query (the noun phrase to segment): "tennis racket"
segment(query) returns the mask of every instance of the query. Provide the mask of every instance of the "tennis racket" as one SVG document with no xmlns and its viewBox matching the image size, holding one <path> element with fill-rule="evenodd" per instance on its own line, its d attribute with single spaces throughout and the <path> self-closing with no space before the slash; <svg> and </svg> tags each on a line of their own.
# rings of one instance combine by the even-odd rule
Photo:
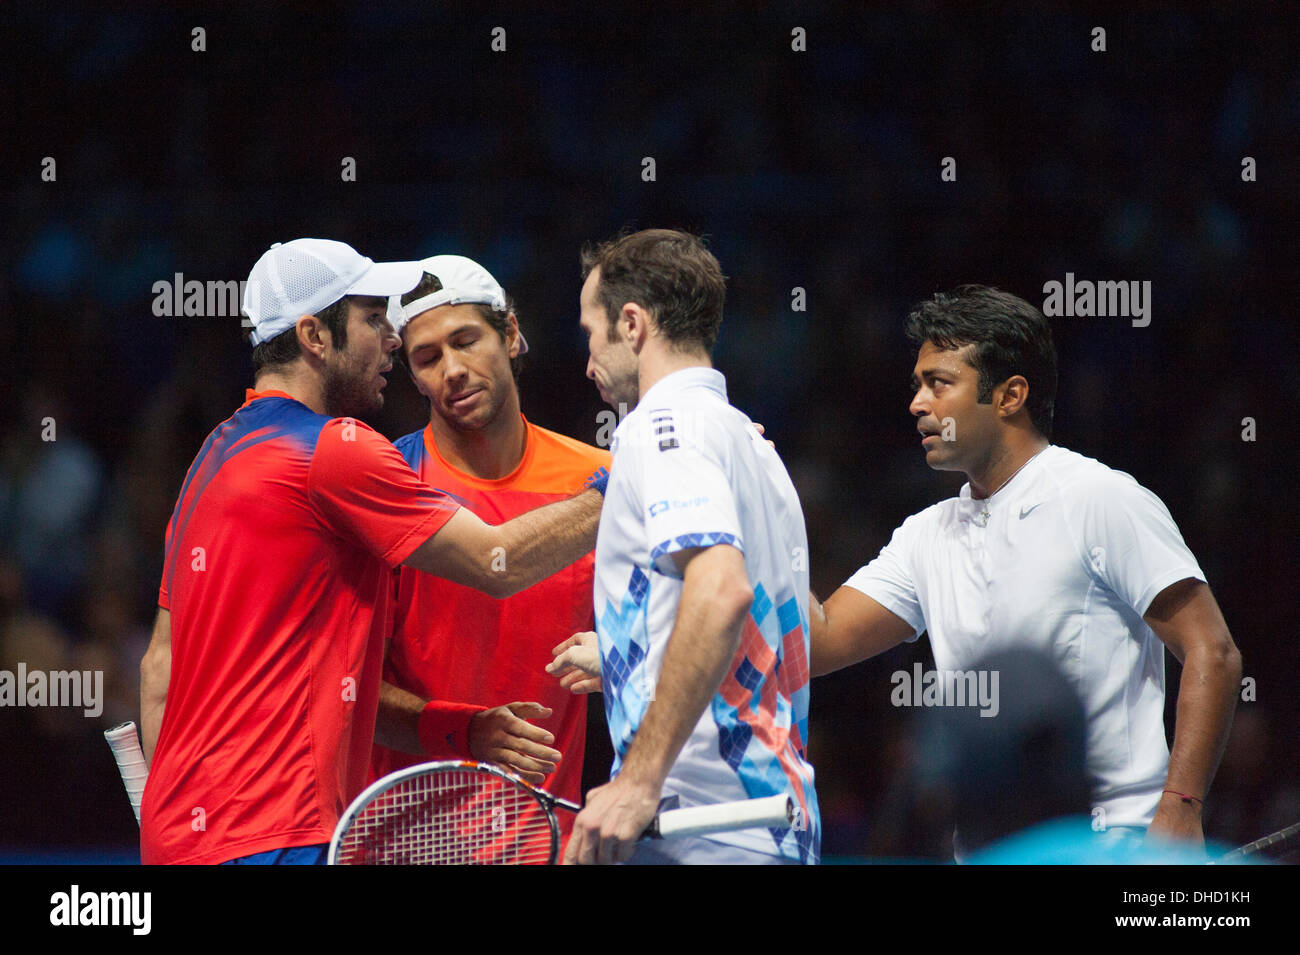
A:
<svg viewBox="0 0 1300 955">
<path fill-rule="evenodd" d="M 561 840 L 554 809 L 577 813 L 582 807 L 532 787 L 514 775 L 495 766 L 469 761 L 439 761 L 409 767 L 378 780 L 356 798 L 340 820 L 329 848 L 328 865 L 462 865 L 556 864 Z M 793 801 L 786 795 L 660 812 L 642 838 L 669 838 L 751 828 L 789 828 L 794 818 Z"/>
<path fill-rule="evenodd" d="M 105 731 L 104 735 L 113 751 L 124 785 L 138 824 L 140 823 L 140 812 L 141 800 L 148 774 L 148 769 L 137 732 L 136 724 L 132 721 L 127 721 Z"/>
<path fill-rule="evenodd" d="M 1268 859 L 1278 861 L 1296 861 L 1291 858 L 1300 853 L 1300 821 L 1272 834 L 1237 848 L 1220 857 L 1217 862 L 1221 864 L 1252 862 Z"/>
</svg>

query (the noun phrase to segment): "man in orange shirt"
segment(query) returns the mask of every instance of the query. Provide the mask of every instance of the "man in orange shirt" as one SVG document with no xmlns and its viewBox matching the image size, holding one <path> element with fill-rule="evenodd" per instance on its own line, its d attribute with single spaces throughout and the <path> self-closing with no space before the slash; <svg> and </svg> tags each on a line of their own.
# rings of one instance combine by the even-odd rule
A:
<svg viewBox="0 0 1300 955">
<path fill-rule="evenodd" d="M 593 554 L 585 558 L 509 599 L 499 601 L 451 581 L 401 571 L 398 578 L 396 623 L 386 658 L 372 769 L 376 777 L 431 758 L 468 758 L 496 762 L 563 798 L 580 802 L 587 698 L 573 695 L 545 672 L 555 646 L 577 632 L 593 628 Z M 607 474 L 610 453 L 529 423 L 521 413 L 517 382 L 519 358 L 527 349 L 512 304 L 485 268 L 460 255 L 438 255 L 422 261 L 426 274 L 413 291 L 390 299 L 389 320 L 403 337 L 403 352 L 418 390 L 431 402 L 429 425 L 393 443 L 422 481 L 449 494 L 490 524 L 500 523 L 547 502 L 562 499 Z M 558 820 L 566 836 L 573 819 L 563 812 Z M 497 705 L 504 700 L 536 701 Z"/>
</svg>

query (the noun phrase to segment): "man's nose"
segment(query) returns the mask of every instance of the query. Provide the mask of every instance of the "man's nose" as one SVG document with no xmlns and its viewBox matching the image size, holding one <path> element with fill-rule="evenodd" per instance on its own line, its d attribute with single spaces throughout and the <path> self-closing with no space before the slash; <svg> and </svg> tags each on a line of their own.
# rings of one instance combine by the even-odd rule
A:
<svg viewBox="0 0 1300 955">
<path fill-rule="evenodd" d="M 464 374 L 465 372 L 465 364 L 461 362 L 455 348 L 449 348 L 443 353 L 442 364 L 442 370 L 444 378 L 451 379 Z"/>
</svg>

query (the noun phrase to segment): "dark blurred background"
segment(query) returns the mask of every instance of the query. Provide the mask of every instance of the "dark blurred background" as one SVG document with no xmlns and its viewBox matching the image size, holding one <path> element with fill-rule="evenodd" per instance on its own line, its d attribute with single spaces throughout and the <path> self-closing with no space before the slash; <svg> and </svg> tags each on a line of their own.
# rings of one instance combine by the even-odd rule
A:
<svg viewBox="0 0 1300 955">
<path fill-rule="evenodd" d="M 958 490 L 963 479 L 925 467 L 907 409 L 914 352 L 900 330 L 910 303 L 966 281 L 998 285 L 1041 305 L 1047 280 L 1150 280 L 1153 288 L 1149 328 L 1119 317 L 1054 319 L 1061 368 L 1054 441 L 1133 475 L 1163 499 L 1207 574 L 1257 689 L 1239 708 L 1231 742 L 1206 807 L 1207 835 L 1236 845 L 1300 819 L 1293 575 L 1297 562 L 1294 428 L 1297 418 L 1296 224 L 1300 194 L 1300 79 L 1293 50 L 1300 22 L 1286 5 L 1010 10 L 929 3 L 868 12 L 855 5 L 767 4 L 764 13 L 702 13 L 686 5 L 607 2 L 577 14 L 335 2 L 266 10 L 261 5 L 8 7 L 2 32 L 3 228 L 0 250 L 0 669 L 103 669 L 108 700 L 99 719 L 60 709 L 0 709 L 0 857 L 130 858 L 137 832 L 101 730 L 138 712 L 138 667 L 155 609 L 164 530 L 185 471 L 207 433 L 239 405 L 251 380 L 250 347 L 236 317 L 156 317 L 155 281 L 242 279 L 269 244 L 307 235 L 342 239 L 378 261 L 459 252 L 483 262 L 517 300 L 531 348 L 521 383 L 525 413 L 536 423 L 594 442 L 602 403 L 584 374 L 585 348 L 577 329 L 578 248 L 628 227 L 676 226 L 706 233 L 729 278 L 728 311 L 715 357 L 736 405 L 767 426 L 798 485 L 808 522 L 814 585 L 823 598 L 875 554 L 904 517 Z M 903 784 L 919 758 L 906 731 L 914 713 L 890 706 L 891 672 L 932 660 L 924 639 L 814 684 L 811 745 L 830 856 L 942 857 Z M 421 426 L 427 412 L 409 380 L 395 371 L 379 429 L 392 438 Z M 1171 732 L 1180 668 L 1168 657 L 1167 729 Z M 807 52 L 791 50 L 793 27 L 807 29 Z M 940 181 L 940 161 L 955 158 L 957 181 Z M 1244 156 L 1257 160 L 1257 182 L 1242 181 Z M 341 181 L 343 157 L 356 159 L 356 182 Z M 55 158 L 57 181 L 41 181 L 43 158 Z M 791 311 L 793 288 L 806 290 L 807 311 Z M 1106 28 L 1106 52 L 1091 50 L 1095 26 Z M 56 419 L 57 441 L 41 441 L 44 418 Z M 643 157 L 655 158 L 656 182 L 642 181 Z M 505 28 L 506 52 L 490 49 L 496 26 Z M 1242 440 L 1244 417 L 1256 420 L 1257 440 Z M 204 28 L 206 51 L 193 51 L 192 28 Z"/>
</svg>

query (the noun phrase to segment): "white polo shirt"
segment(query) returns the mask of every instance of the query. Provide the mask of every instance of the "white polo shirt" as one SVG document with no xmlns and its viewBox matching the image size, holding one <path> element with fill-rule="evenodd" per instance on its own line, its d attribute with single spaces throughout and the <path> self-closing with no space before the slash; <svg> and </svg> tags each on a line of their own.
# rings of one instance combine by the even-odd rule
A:
<svg viewBox="0 0 1300 955">
<path fill-rule="evenodd" d="M 1102 807 L 1106 826 L 1149 826 L 1154 816 L 1167 775 L 1169 754 L 1164 731 L 1164 646 L 1142 618 L 1155 597 L 1168 586 L 1186 578 L 1206 579 L 1161 500 L 1128 475 L 1061 447 L 1047 446 L 990 499 L 972 500 L 968 483 L 959 494 L 906 519 L 876 559 L 853 575 L 845 584 L 869 596 L 911 625 L 916 635 L 928 630 L 937 670 L 971 670 L 982 656 L 1000 649 L 1024 646 L 1048 651 L 1080 693 L 1088 720 L 1088 770 L 1092 781 L 1094 807 Z"/>
<path fill-rule="evenodd" d="M 683 807 L 788 793 L 800 812 L 791 829 L 747 830 L 708 836 L 712 841 L 805 862 L 818 860 L 820 827 L 812 768 L 805 757 L 809 700 L 808 553 L 804 521 L 796 491 L 777 453 L 756 433 L 748 417 L 728 403 L 724 377 L 714 369 L 689 367 L 658 381 L 617 428 L 612 442 L 610 476 L 600 521 L 595 560 L 595 609 L 607 719 L 616 756 L 612 774 L 616 776 L 652 699 L 681 599 L 682 580 L 670 555 L 687 548 L 729 545 L 741 550 L 754 599 L 742 630 L 741 643 L 718 690 L 686 742 L 665 783 L 664 796 L 677 795 Z"/>
</svg>

